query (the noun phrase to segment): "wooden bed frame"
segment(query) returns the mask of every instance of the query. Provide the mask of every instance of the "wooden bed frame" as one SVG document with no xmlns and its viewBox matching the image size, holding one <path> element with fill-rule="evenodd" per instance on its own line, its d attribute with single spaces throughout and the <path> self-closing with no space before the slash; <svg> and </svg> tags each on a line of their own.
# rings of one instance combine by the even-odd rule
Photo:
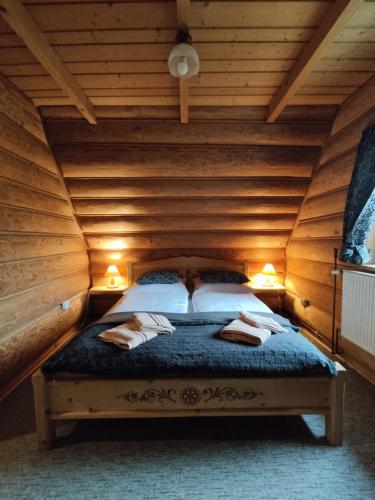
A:
<svg viewBox="0 0 375 500">
<path fill-rule="evenodd" d="M 45 375 L 39 369 L 33 376 L 33 383 L 37 433 L 40 450 L 51 448 L 54 439 L 56 422 L 62 420 L 127 418 L 218 416 L 291 415 L 321 414 L 325 415 L 326 437 L 330 445 L 342 445 L 344 395 L 346 370 L 337 362 L 337 377 L 323 376 L 256 378 L 199 378 L 195 377 L 143 379 L 110 379 L 80 376 L 63 376 Z M 193 272 L 198 269 L 207 268 L 222 268 L 246 271 L 246 263 L 224 261 L 194 257 L 179 257 L 129 266 L 129 284 L 145 271 L 153 269 L 174 269 Z"/>
</svg>

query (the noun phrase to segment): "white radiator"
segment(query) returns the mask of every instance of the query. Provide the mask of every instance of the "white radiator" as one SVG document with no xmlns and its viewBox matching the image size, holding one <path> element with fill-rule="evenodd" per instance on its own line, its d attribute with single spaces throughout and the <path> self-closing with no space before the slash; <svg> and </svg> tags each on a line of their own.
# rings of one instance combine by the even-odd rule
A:
<svg viewBox="0 0 375 500">
<path fill-rule="evenodd" d="M 357 345 L 371 354 L 375 356 L 375 275 L 361 272 L 349 271 L 344 271 L 343 282 L 342 321 L 342 336 Z"/>
</svg>

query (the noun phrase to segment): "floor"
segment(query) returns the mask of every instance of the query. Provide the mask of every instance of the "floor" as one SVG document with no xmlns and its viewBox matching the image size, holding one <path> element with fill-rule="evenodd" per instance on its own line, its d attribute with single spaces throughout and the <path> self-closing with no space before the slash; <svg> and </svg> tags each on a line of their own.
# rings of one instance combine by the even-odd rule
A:
<svg viewBox="0 0 375 500">
<path fill-rule="evenodd" d="M 292 500 L 375 500 L 375 387 L 351 371 L 348 381 L 345 426 L 345 445 L 340 448 L 329 447 L 323 439 L 323 417 L 254 417 L 169 420 L 84 422 L 60 426 L 56 449 L 45 452 L 37 452 L 34 429 L 33 406 L 30 381 L 26 381 L 0 405 L 0 500 L 28 499 L 103 500 L 123 499 L 128 500 L 242 499 L 271 500 L 287 499 Z"/>
</svg>

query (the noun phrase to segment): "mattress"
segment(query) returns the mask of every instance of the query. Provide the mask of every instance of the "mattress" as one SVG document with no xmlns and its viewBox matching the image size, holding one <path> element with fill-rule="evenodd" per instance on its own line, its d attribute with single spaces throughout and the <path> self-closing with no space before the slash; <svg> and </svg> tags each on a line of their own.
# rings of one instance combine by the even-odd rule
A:
<svg viewBox="0 0 375 500">
<path fill-rule="evenodd" d="M 106 314 L 136 311 L 158 312 L 179 313 L 187 313 L 189 305 L 189 293 L 184 284 L 180 281 L 179 283 L 169 284 L 134 285 L 127 290 L 124 295 Z"/>
<path fill-rule="evenodd" d="M 239 376 L 260 377 L 335 374 L 335 365 L 312 344 L 299 333 L 297 328 L 292 326 L 288 320 L 275 314 L 259 313 L 265 315 L 270 315 L 287 329 L 286 333 L 272 335 L 265 344 L 258 346 L 228 342 L 218 337 L 220 330 L 238 315 L 237 311 L 228 313 L 217 313 L 165 314 L 176 328 L 173 335 L 161 335 L 130 351 L 125 351 L 111 344 L 105 343 L 97 339 L 97 335 L 103 331 L 132 318 L 132 313 L 118 313 L 107 315 L 88 327 L 60 351 L 53 355 L 42 367 L 44 373 L 58 375 L 87 375 L 104 377 L 151 378 L 206 376 L 235 377 Z"/>
<path fill-rule="evenodd" d="M 193 308 L 195 312 L 234 311 L 238 311 L 245 310 L 255 312 L 272 312 L 270 308 L 255 296 L 251 289 L 245 285 L 228 283 L 215 283 L 211 284 L 205 283 L 200 283 L 193 294 L 192 299 Z"/>
</svg>

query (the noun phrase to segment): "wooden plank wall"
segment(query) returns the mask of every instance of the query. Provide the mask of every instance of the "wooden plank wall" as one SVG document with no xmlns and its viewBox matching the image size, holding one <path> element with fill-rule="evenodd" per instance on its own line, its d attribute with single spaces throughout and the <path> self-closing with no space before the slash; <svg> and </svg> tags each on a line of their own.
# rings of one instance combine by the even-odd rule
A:
<svg viewBox="0 0 375 500">
<path fill-rule="evenodd" d="M 0 265 L 0 385 L 4 385 L 64 333 L 79 322 L 89 285 L 87 252 L 80 228 L 74 218 L 68 195 L 55 161 L 47 144 L 42 123 L 38 112 L 30 102 L 7 84 L 4 80 L 0 80 Z M 71 300 L 71 308 L 63 312 L 58 304 L 67 299 Z"/>
<path fill-rule="evenodd" d="M 331 341 L 332 310 L 333 300 L 333 278 L 330 272 L 333 266 L 333 256 L 334 248 L 340 248 L 342 235 L 343 221 L 347 192 L 356 156 L 356 151 L 363 129 L 375 122 L 375 79 L 372 79 L 347 101 L 340 109 L 335 118 L 330 135 L 323 150 L 319 165 L 314 174 L 291 239 L 287 248 L 287 272 L 286 281 L 287 291 L 285 306 L 290 312 L 300 318 L 325 337 L 326 341 Z M 338 279 L 337 306 L 337 326 L 340 327 L 341 307 L 341 279 Z M 311 305 L 305 308 L 299 303 L 301 298 L 309 299 Z"/>
<path fill-rule="evenodd" d="M 105 280 L 103 274 L 111 259 L 117 259 L 122 274 L 126 273 L 126 262 L 180 255 L 196 255 L 216 258 L 248 260 L 250 273 L 259 272 L 267 260 L 273 262 L 283 280 L 285 247 L 323 142 L 330 128 L 327 118 L 333 110 L 295 107 L 283 116 L 277 124 L 264 124 L 265 108 L 230 108 L 191 109 L 191 124 L 179 125 L 177 108 L 142 108 L 118 110 L 97 107 L 99 123 L 93 127 L 65 111 L 47 109 L 44 113 L 48 137 L 59 162 L 76 211 L 90 247 L 92 281 L 101 285 Z"/>
</svg>

